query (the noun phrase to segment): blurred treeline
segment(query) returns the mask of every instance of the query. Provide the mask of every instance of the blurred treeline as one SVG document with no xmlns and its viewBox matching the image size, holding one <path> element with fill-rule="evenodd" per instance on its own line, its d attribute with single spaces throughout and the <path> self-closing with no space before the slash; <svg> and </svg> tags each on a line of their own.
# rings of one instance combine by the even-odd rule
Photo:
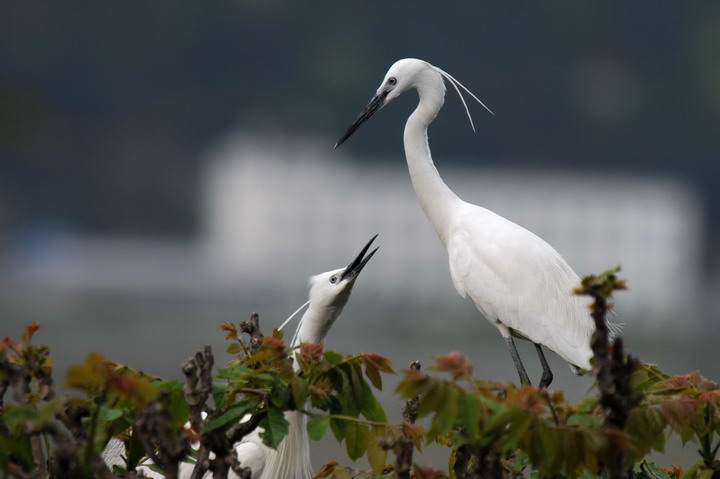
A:
<svg viewBox="0 0 720 479">
<path fill-rule="evenodd" d="M 391 62 L 410 55 L 431 61 L 456 76 L 496 112 L 495 118 L 473 108 L 479 132 L 473 136 L 456 99 L 448 96 L 449 113 L 441 116 L 432 131 L 434 155 L 479 166 L 595 170 L 622 174 L 662 173 L 684 179 L 698 186 L 708 204 L 711 240 L 720 238 L 720 190 L 716 188 L 720 165 L 720 2 L 616 1 L 465 2 L 295 2 L 275 0 L 204 2 L 178 1 L 126 2 L 57 2 L 34 0 L 0 2 L 0 247 L 28 231 L 59 228 L 87 233 L 191 235 L 198 229 L 196 201 L 200 163 L 207 148 L 232 128 L 327 138 L 328 148 L 369 99 Z M 379 159 L 401 156 L 402 118 L 407 115 L 411 100 L 366 128 L 365 138 L 348 144 L 347 150 Z"/>
</svg>

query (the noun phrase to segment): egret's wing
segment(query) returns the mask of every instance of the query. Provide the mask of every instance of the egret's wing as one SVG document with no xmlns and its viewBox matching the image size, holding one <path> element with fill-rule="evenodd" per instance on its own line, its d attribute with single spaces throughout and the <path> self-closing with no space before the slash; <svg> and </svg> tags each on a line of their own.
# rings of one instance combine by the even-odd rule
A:
<svg viewBox="0 0 720 479">
<path fill-rule="evenodd" d="M 579 284 L 579 278 L 556 251 L 539 237 L 519 226 L 485 209 L 468 204 L 453 222 L 447 246 L 452 279 L 457 290 L 462 296 L 471 298 L 486 318 L 493 323 L 499 321 L 521 335 L 556 352 L 567 361 L 586 368 L 590 353 L 589 340 L 593 326 L 586 305 L 587 301 L 572 294 L 572 289 Z"/>
<path fill-rule="evenodd" d="M 124 442 L 119 439 L 112 437 L 101 453 L 101 456 L 106 465 L 111 469 L 114 465 L 122 466 L 126 464 L 123 458 L 125 455 L 125 447 Z"/>
<path fill-rule="evenodd" d="M 266 462 L 268 448 L 260 442 L 250 440 L 238 443 L 234 447 L 240 466 L 252 469 L 251 477 L 256 478 L 260 478 Z M 231 473 L 229 477 L 239 477 Z"/>
</svg>

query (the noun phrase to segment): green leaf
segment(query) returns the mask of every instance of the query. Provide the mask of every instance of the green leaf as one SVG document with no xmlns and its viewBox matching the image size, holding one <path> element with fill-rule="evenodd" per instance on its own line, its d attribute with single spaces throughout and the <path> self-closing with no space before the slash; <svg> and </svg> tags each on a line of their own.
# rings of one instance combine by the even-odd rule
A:
<svg viewBox="0 0 720 479">
<path fill-rule="evenodd" d="M 479 434 L 479 423 L 480 407 L 474 394 L 467 392 L 461 392 L 458 397 L 458 413 L 457 426 L 464 428 L 466 435 L 471 438 L 476 438 Z"/>
<path fill-rule="evenodd" d="M 524 448 L 528 454 L 532 463 L 539 468 L 541 477 L 555 476 L 559 472 L 563 455 L 562 452 L 561 436 L 557 429 L 551 428 L 542 422 L 538 422 L 534 427 L 531 427 L 524 443 Z"/>
<path fill-rule="evenodd" d="M 515 415 L 513 419 L 510 423 L 505 436 L 506 442 L 506 447 L 512 449 L 516 448 L 523 436 L 528 430 L 532 423 L 532 416 L 525 410 L 519 410 Z"/>
<path fill-rule="evenodd" d="M 135 469 L 145 455 L 144 448 L 137 432 L 136 428 L 133 428 L 130 437 L 125 443 L 126 461 L 128 469 Z"/>
<path fill-rule="evenodd" d="M 107 422 L 111 422 L 123 415 L 123 411 L 118 409 L 113 409 L 109 408 L 104 405 L 101 405 L 97 416 L 99 421 Z"/>
<path fill-rule="evenodd" d="M 348 367 L 349 372 L 348 376 L 350 380 L 350 385 L 352 397 L 355 403 L 356 410 L 360 411 L 363 405 L 364 391 L 363 385 L 365 383 L 363 379 L 359 364 L 350 364 Z"/>
<path fill-rule="evenodd" d="M 238 422 L 245 414 L 249 413 L 251 409 L 247 403 L 241 403 L 234 406 L 218 416 L 213 418 L 206 424 L 203 432 L 209 432 L 215 429 L 223 427 L 232 422 Z"/>
<path fill-rule="evenodd" d="M 380 474 L 387 462 L 388 451 L 380 446 L 381 439 L 384 439 L 384 428 L 378 428 L 374 427 L 371 428 L 368 442 L 367 455 L 368 461 L 374 474 Z"/>
<path fill-rule="evenodd" d="M 373 394 L 368 384 L 364 381 L 362 381 L 363 394 L 361 404 L 361 412 L 369 421 L 387 422 L 387 417 L 380 403 Z"/>
<path fill-rule="evenodd" d="M 337 441 L 340 442 L 345 438 L 346 432 L 346 422 L 341 420 L 335 419 L 331 419 L 330 424 L 331 429 Z"/>
<path fill-rule="evenodd" d="M 240 354 L 238 353 L 244 352 L 244 350 L 241 344 L 237 343 L 232 343 L 227 346 L 226 351 L 228 354 L 233 355 Z"/>
<path fill-rule="evenodd" d="M 336 368 L 333 375 L 332 384 L 334 389 L 339 392 L 338 396 L 341 406 L 341 414 L 357 417 L 359 413 L 359 410 L 357 402 L 352 394 L 351 381 L 344 370 L 340 368 Z"/>
<path fill-rule="evenodd" d="M 260 434 L 264 444 L 274 449 L 276 449 L 284 437 L 288 434 L 289 428 L 289 423 L 283 413 L 274 409 L 270 409 L 265 417 L 261 420 L 259 425 L 265 430 Z"/>
<path fill-rule="evenodd" d="M 638 459 L 646 455 L 652 449 L 663 452 L 665 444 L 666 436 L 664 429 L 666 422 L 662 414 L 659 409 L 641 406 L 631 409 L 626 425 L 625 431 L 631 438 Z"/>
<path fill-rule="evenodd" d="M 290 381 L 293 398 L 296 408 L 300 409 L 304 407 L 307 398 L 308 392 L 307 387 L 307 383 L 301 378 L 297 376 L 293 376 Z"/>
<path fill-rule="evenodd" d="M 336 366 L 343 362 L 343 356 L 340 354 L 333 351 L 325 351 L 324 353 L 324 357 L 326 361 L 335 366 Z"/>
<path fill-rule="evenodd" d="M 445 392 L 443 406 L 438 408 L 436 413 L 431 422 L 431 426 L 428 432 L 428 441 L 432 440 L 435 436 L 446 434 L 455 426 L 458 413 L 458 399 L 460 395 L 460 391 L 454 387 L 446 387 Z"/>
<path fill-rule="evenodd" d="M 9 404 L 5 406 L 5 410 L 2 418 L 10 430 L 14 435 L 21 436 L 25 435 L 25 428 L 29 421 L 36 421 L 38 417 L 37 411 L 33 407 Z"/>
<path fill-rule="evenodd" d="M 223 379 L 243 379 L 250 371 L 249 367 L 238 365 L 233 366 L 228 368 L 217 368 L 217 372 L 216 377 Z"/>
<path fill-rule="evenodd" d="M 309 419 L 307 423 L 307 430 L 309 438 L 315 441 L 319 441 L 325 434 L 330 423 L 330 416 L 317 414 L 312 414 Z"/>
<path fill-rule="evenodd" d="M 600 426 L 599 424 L 597 416 L 590 413 L 576 413 L 569 416 L 567 420 L 567 425 L 577 425 L 585 429 L 594 429 Z"/>
<path fill-rule="evenodd" d="M 269 395 L 271 404 L 280 409 L 287 409 L 289 405 L 290 400 L 292 396 L 292 391 L 287 387 L 279 383 L 275 383 L 272 385 L 270 397 Z"/>
<path fill-rule="evenodd" d="M 161 388 L 169 391 L 169 403 L 168 410 L 174 424 L 183 424 L 188 420 L 189 416 L 188 405 L 183 392 L 183 385 L 176 381 L 166 381 L 160 385 Z M 216 408 L 221 409 L 225 407 L 224 401 L 215 401 Z"/>
<path fill-rule="evenodd" d="M 2 466 L 6 464 L 2 461 L 3 457 L 3 454 L 12 455 L 15 461 L 23 466 L 27 471 L 36 467 L 32 455 L 32 448 L 29 435 L 23 434 L 16 436 L 18 437 L 13 437 L 13 435 L 7 436 L 0 434 L 0 471 L 5 472 Z M 10 476 L 2 475 L 3 479 Z"/>
<path fill-rule="evenodd" d="M 345 438 L 346 444 L 346 450 L 351 460 L 354 461 L 363 456 L 368 447 L 369 435 L 369 431 L 367 426 L 354 421 L 347 421 L 346 434 Z"/>
<path fill-rule="evenodd" d="M 216 409 L 222 409 L 226 406 L 227 400 L 226 392 L 228 385 L 226 381 L 213 381 L 211 387 L 211 392 Z"/>
<path fill-rule="evenodd" d="M 420 406 L 418 412 L 418 417 L 424 417 L 431 413 L 441 411 L 445 406 L 447 397 L 449 392 L 454 387 L 447 383 L 440 381 L 434 381 L 430 384 L 426 393 L 421 397 Z"/>
<path fill-rule="evenodd" d="M 666 472 L 661 469 L 654 463 L 644 460 L 640 465 L 641 473 L 638 477 L 644 477 L 650 479 L 671 479 L 671 476 Z"/>
<path fill-rule="evenodd" d="M 51 400 L 41 405 L 38 412 L 38 420 L 45 422 L 54 420 L 56 414 L 66 403 L 65 398 L 61 397 L 56 397 Z"/>
</svg>

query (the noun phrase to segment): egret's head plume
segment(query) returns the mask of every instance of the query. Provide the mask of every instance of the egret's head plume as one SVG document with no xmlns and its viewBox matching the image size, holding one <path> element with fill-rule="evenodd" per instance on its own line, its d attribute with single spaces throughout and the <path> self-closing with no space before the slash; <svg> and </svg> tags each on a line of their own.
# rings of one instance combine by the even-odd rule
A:
<svg viewBox="0 0 720 479">
<path fill-rule="evenodd" d="M 406 91 L 414 88 L 420 92 L 424 91 L 428 94 L 435 94 L 439 96 L 438 100 L 441 105 L 445 90 L 443 79 L 449 82 L 458 94 L 468 116 L 472 130 L 476 130 L 461 88 L 490 113 L 494 114 L 479 98 L 452 76 L 441 69 L 421 60 L 413 58 L 406 58 L 397 61 L 389 69 L 376 93 L 365 108 L 336 143 L 335 149 L 346 140 L 372 116 L 390 102 Z M 438 84 L 442 88 L 437 88 Z"/>
<path fill-rule="evenodd" d="M 460 89 L 461 88 L 464 90 L 475 100 L 491 114 L 494 115 L 494 113 L 475 95 L 467 88 L 461 83 L 448 73 L 437 67 L 431 66 L 439 73 L 453 86 L 455 90 L 458 94 L 461 100 L 464 107 L 472 128 L 474 132 L 475 129 L 471 114 L 470 114 L 468 106 Z"/>
</svg>

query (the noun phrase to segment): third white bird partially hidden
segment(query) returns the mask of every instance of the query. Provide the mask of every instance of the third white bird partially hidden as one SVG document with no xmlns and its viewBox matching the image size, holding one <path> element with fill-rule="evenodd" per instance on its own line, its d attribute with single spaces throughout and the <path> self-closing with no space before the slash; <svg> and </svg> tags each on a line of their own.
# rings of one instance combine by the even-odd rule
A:
<svg viewBox="0 0 720 479">
<path fill-rule="evenodd" d="M 419 96 L 418 106 L 408 118 L 404 132 L 404 147 L 411 180 L 418 200 L 448 254 L 452 281 L 459 294 L 472 300 L 481 313 L 496 326 L 506 341 L 522 384 L 530 384 L 529 379 L 513 341 L 513 337 L 529 340 L 535 345 L 543 370 L 540 386 L 549 386 L 553 377 L 542 350 L 542 345 L 555 352 L 571 365 L 574 372 L 589 369 L 591 356 L 590 339 L 595 327 L 589 315 L 587 299 L 573 295 L 572 291 L 579 283 L 579 278 L 557 251 L 536 235 L 512 222 L 484 208 L 463 201 L 444 183 L 433 163 L 428 143 L 427 130 L 444 103 L 446 79 L 458 93 L 469 116 L 460 88 L 466 91 L 483 106 L 480 100 L 450 75 L 425 61 L 414 59 L 402 59 L 392 65 L 371 101 L 336 144 L 336 148 L 348 138 L 373 114 L 406 91 L 415 89 Z"/>
</svg>

